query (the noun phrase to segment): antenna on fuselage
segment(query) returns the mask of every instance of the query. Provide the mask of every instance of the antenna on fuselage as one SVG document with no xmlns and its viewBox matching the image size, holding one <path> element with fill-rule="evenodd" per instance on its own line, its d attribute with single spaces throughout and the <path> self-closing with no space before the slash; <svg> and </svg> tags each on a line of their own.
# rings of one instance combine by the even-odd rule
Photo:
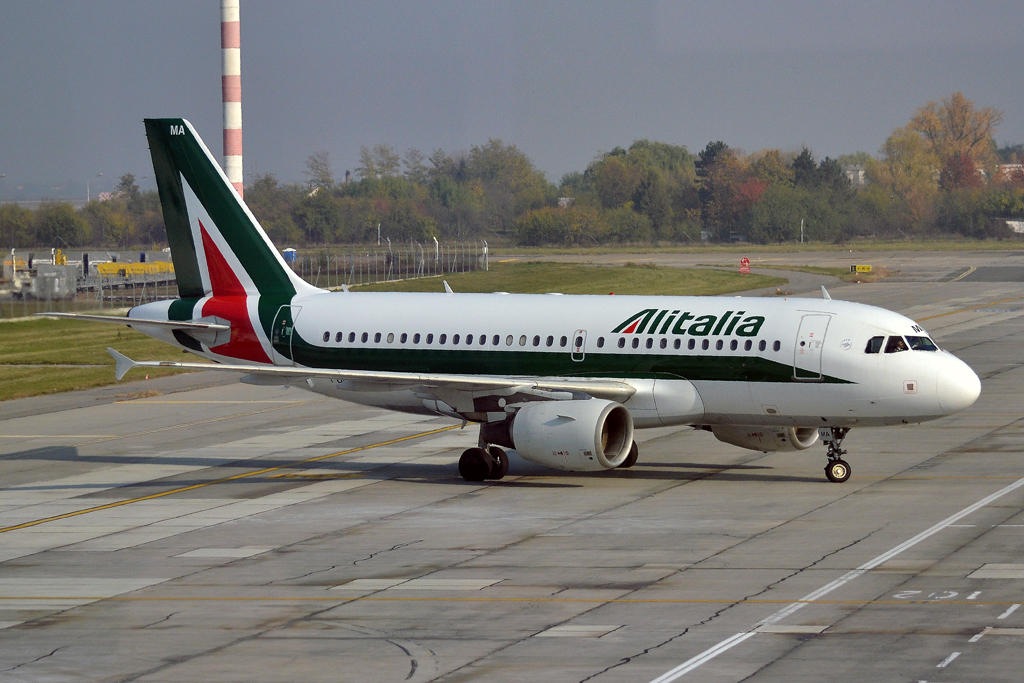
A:
<svg viewBox="0 0 1024 683">
<path fill-rule="evenodd" d="M 823 299 L 827 300 L 831 300 L 832 298 L 827 291 L 824 285 L 822 285 L 821 288 Z"/>
<path fill-rule="evenodd" d="M 446 294 L 452 294 L 454 293 L 452 289 L 449 285 L 446 280 L 444 281 L 443 282 Z"/>
</svg>

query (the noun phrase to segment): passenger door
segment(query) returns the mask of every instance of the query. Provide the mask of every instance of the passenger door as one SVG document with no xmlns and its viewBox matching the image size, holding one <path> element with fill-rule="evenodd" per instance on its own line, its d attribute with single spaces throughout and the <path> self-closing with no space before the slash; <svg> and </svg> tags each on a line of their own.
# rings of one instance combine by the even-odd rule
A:
<svg viewBox="0 0 1024 683">
<path fill-rule="evenodd" d="M 582 362 L 585 357 L 586 330 L 578 330 L 573 333 L 572 344 L 572 352 L 571 357 L 574 362 Z"/>
<path fill-rule="evenodd" d="M 798 332 L 794 354 L 793 377 L 794 381 L 813 382 L 819 382 L 823 380 L 821 369 L 821 357 L 824 339 L 831 316 L 826 314 L 809 314 L 802 317 Z"/>
</svg>

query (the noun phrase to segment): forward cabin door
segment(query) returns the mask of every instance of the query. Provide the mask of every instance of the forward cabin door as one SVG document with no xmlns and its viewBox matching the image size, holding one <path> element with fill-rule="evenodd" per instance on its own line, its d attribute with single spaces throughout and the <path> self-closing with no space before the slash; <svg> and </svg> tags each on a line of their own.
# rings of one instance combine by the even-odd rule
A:
<svg viewBox="0 0 1024 683">
<path fill-rule="evenodd" d="M 275 351 L 289 360 L 292 366 L 296 365 L 292 351 L 292 338 L 294 330 L 294 324 L 302 307 L 282 305 L 275 316 L 272 332 L 271 341 Z"/>
<path fill-rule="evenodd" d="M 572 342 L 572 353 L 571 357 L 574 362 L 582 362 L 585 357 L 586 330 L 576 330 L 573 335 Z"/>
<path fill-rule="evenodd" d="M 802 316 L 795 345 L 793 379 L 797 381 L 814 382 L 823 380 L 821 369 L 821 357 L 824 339 L 831 316 L 826 314 L 809 314 Z"/>
</svg>

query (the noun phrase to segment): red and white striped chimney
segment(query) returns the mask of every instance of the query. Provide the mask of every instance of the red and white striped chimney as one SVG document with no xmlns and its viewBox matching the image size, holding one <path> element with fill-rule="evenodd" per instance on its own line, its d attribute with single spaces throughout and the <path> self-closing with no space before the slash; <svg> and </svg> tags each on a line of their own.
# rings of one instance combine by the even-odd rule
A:
<svg viewBox="0 0 1024 683">
<path fill-rule="evenodd" d="M 228 179 L 237 191 L 240 197 L 243 193 L 241 87 L 240 64 L 240 29 L 239 0 L 221 0 L 222 84 L 223 106 L 223 129 L 224 169 Z"/>
</svg>

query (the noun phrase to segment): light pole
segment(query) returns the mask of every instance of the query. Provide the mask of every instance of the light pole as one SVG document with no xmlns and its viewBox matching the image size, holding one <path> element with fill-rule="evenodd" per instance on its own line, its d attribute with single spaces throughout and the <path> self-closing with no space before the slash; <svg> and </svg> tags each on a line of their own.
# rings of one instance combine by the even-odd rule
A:
<svg viewBox="0 0 1024 683">
<path fill-rule="evenodd" d="M 87 203 L 91 202 L 91 187 L 90 189 L 91 180 L 97 177 L 102 177 L 104 173 L 97 173 L 96 176 L 87 180 Z"/>
</svg>

